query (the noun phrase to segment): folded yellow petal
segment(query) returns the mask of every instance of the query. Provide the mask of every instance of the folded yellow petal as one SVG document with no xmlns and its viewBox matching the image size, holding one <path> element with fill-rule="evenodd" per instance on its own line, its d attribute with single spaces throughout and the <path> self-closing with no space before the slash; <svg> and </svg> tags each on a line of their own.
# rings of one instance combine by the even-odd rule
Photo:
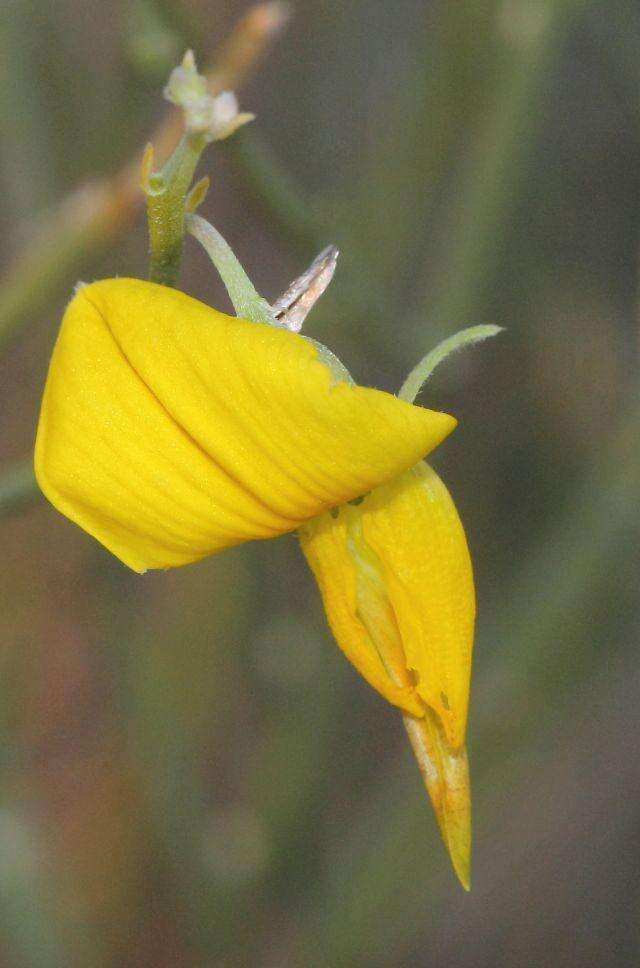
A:
<svg viewBox="0 0 640 968">
<path fill-rule="evenodd" d="M 342 508 L 335 519 L 328 513 L 302 527 L 299 533 L 302 549 L 318 583 L 329 623 L 336 640 L 346 656 L 370 685 L 392 704 L 416 716 L 423 716 L 423 704 L 408 680 L 407 673 L 397 675 L 391 670 L 380 649 L 381 630 L 372 629 L 373 621 L 365 625 L 358 607 L 358 591 L 362 580 L 358 574 L 355 560 L 348 546 L 347 519 L 352 508 Z M 384 618 L 390 619 L 388 613 L 384 616 L 384 603 L 380 600 L 380 608 Z M 394 644 L 399 639 L 396 631 Z"/>
<path fill-rule="evenodd" d="M 468 706 L 475 613 L 475 596 L 471 563 L 463 528 L 448 490 L 433 469 L 423 462 L 396 479 L 373 490 L 358 506 L 343 506 L 334 519 L 329 513 L 307 524 L 300 532 L 302 547 L 319 584 L 331 627 L 341 648 L 368 681 L 390 701 L 416 716 L 416 698 L 434 710 L 440 719 L 452 750 L 464 744 Z"/>
<path fill-rule="evenodd" d="M 397 479 L 375 489 L 362 505 L 362 532 L 366 546 L 378 556 L 385 587 L 397 621 L 408 667 L 414 674 L 416 691 L 426 704 L 438 714 L 451 749 L 456 750 L 463 746 L 467 719 L 475 614 L 475 595 L 471 562 L 464 531 L 454 504 L 446 487 L 433 469 L 422 463 Z"/>
<path fill-rule="evenodd" d="M 37 437 L 35 467 L 39 484 L 53 504 L 136 570 L 183 564 L 242 541 L 273 536 L 293 529 L 326 509 L 349 500 L 404 471 L 437 445 L 456 426 L 452 417 L 399 401 L 390 394 L 335 381 L 310 341 L 282 329 L 228 317 L 177 291 L 138 280 L 118 279 L 82 286 L 67 309 L 50 367 Z"/>
</svg>

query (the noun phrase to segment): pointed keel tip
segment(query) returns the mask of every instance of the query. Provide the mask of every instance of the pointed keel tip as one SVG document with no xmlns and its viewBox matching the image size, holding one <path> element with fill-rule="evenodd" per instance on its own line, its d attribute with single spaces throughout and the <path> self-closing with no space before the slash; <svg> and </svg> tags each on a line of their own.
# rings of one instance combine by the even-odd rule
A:
<svg viewBox="0 0 640 968">
<path fill-rule="evenodd" d="M 465 891 L 470 891 L 471 825 L 471 803 L 468 764 L 466 748 L 453 752 L 448 745 L 435 713 L 428 709 L 421 720 L 407 714 L 403 717 L 406 729 L 421 773 L 435 813 L 442 837 L 455 873 Z"/>
<path fill-rule="evenodd" d="M 458 855 L 451 844 L 447 844 L 450 860 L 455 874 L 462 887 L 466 892 L 470 892 L 471 888 L 470 867 L 470 849 Z"/>
<path fill-rule="evenodd" d="M 436 810 L 437 817 L 442 836 L 449 855 L 454 872 L 465 891 L 470 892 L 471 840 L 470 809 L 470 800 L 467 787 L 466 794 L 458 790 L 454 798 L 444 795 L 448 802 L 446 807 L 440 812 Z"/>
</svg>

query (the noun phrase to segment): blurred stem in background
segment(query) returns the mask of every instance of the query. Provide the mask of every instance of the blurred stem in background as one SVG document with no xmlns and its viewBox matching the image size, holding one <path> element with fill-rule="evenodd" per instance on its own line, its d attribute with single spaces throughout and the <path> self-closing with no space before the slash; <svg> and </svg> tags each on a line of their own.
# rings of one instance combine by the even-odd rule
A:
<svg viewBox="0 0 640 968">
<path fill-rule="evenodd" d="M 422 289 L 419 285 L 411 329 L 417 346 L 421 348 L 425 322 L 432 339 L 446 334 L 451 328 L 468 324 L 493 283 L 497 255 L 500 250 L 507 222 L 527 172 L 526 162 L 539 132 L 540 105 L 543 97 L 551 91 L 550 81 L 568 29 L 574 18 L 586 5 L 586 0 L 550 0 L 537 4 L 516 1 L 502 8 L 510 12 L 510 20 L 503 16 L 502 35 L 504 61 L 496 91 L 487 110 L 487 119 L 481 130 L 475 133 L 475 143 L 444 214 L 449 229 L 443 234 L 448 239 L 435 279 L 429 271 Z"/>
<path fill-rule="evenodd" d="M 41 494 L 36 484 L 31 461 L 25 461 L 16 463 L 9 468 L 4 470 L 0 479 L 0 519 L 4 516 L 25 507 Z"/>
<path fill-rule="evenodd" d="M 12 5 L 11 14 L 0 19 L 0 63 L 11 66 L 3 76 L 0 85 L 0 114 L 3 132 L 3 155 L 7 181 L 3 188 L 3 204 L 7 205 L 7 216 L 22 210 L 32 216 L 41 211 L 53 189 L 53 172 L 47 163 L 47 122 L 35 80 L 37 73 L 37 52 L 32 43 L 24 43 L 24 39 L 30 37 L 30 25 L 38 0 L 23 0 Z M 21 56 L 15 57 L 15 50 L 21 50 Z"/>
<path fill-rule="evenodd" d="M 407 67 L 401 83 L 397 83 L 379 112 L 384 121 L 373 128 L 374 142 L 359 162 L 354 184 L 350 186 L 348 205 L 358 212 L 357 232 L 377 271 L 391 288 L 414 281 L 415 253 L 411 252 L 421 224 L 433 225 L 462 142 L 468 139 L 490 104 L 502 95 L 503 46 L 498 30 L 502 0 L 462 0 L 456 3 L 441 5 L 435 20 L 431 6 L 424 4 L 414 34 L 415 49 L 407 50 Z M 462 208 L 467 200 L 460 198 Z"/>
</svg>

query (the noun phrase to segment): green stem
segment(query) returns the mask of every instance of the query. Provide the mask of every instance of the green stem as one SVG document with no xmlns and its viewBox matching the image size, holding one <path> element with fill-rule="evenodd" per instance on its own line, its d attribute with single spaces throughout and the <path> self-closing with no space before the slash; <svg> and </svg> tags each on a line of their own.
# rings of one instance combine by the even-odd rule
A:
<svg viewBox="0 0 640 968">
<path fill-rule="evenodd" d="M 200 243 L 207 253 L 222 279 L 237 316 L 247 320 L 279 326 L 268 302 L 259 295 L 241 264 L 224 238 L 209 222 L 195 214 L 187 214 L 185 221 L 186 228 Z"/>
<path fill-rule="evenodd" d="M 150 261 L 149 277 L 152 282 L 175 288 L 178 279 L 185 231 L 185 199 L 192 182 L 197 164 L 207 141 L 202 135 L 184 135 L 175 151 L 160 173 L 151 175 L 146 190 Z"/>
</svg>

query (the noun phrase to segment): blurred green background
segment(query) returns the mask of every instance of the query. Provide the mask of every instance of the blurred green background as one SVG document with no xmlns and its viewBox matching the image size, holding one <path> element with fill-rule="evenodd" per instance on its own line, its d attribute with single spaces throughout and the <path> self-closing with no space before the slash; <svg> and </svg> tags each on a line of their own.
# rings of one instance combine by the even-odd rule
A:
<svg viewBox="0 0 640 968">
<path fill-rule="evenodd" d="M 475 804 L 474 885 L 467 897 L 454 880 L 398 716 L 358 678 L 329 637 L 316 588 L 292 537 L 245 546 L 183 569 L 137 577 L 33 493 L 27 467 L 47 361 L 64 306 L 77 279 L 147 274 L 144 218 L 100 221 L 84 217 L 115 173 L 135 158 L 167 111 L 160 94 L 166 75 L 188 45 L 208 61 L 250 5 L 201 0 L 5 0 L 0 13 L 0 258 L 7 274 L 0 286 L 0 524 L 2 559 L 0 590 L 0 965 L 4 968 L 242 968 L 324 968 L 630 966 L 640 959 L 639 542 L 640 454 L 637 337 L 640 164 L 640 6 L 572 0 L 341 0 L 332 4 L 298 0 L 289 23 L 241 87 L 241 104 L 259 120 L 203 159 L 213 185 L 202 211 L 227 236 L 263 294 L 273 299 L 323 245 L 335 241 L 343 250 L 336 279 L 305 327 L 339 355 L 360 381 L 395 391 L 419 356 L 443 336 L 472 323 L 498 322 L 507 334 L 446 363 L 429 384 L 423 402 L 456 415 L 461 425 L 433 460 L 457 499 L 475 560 L 479 613 L 470 737 Z M 186 243 L 183 288 L 222 309 L 229 303 L 203 253 Z"/>
</svg>

